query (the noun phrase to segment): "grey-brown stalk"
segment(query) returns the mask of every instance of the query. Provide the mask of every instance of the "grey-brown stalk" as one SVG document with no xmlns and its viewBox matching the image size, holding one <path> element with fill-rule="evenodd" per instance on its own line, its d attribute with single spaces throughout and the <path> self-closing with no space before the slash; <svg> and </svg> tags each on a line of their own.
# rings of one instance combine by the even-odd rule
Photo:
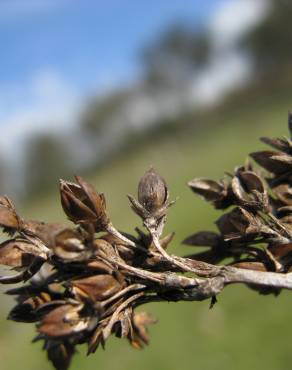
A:
<svg viewBox="0 0 292 370">
<path fill-rule="evenodd" d="M 169 200 L 169 193 L 165 180 L 151 167 L 138 183 L 138 200 L 129 195 L 131 207 L 142 220 L 145 231 L 136 228 L 136 235 L 121 233 L 113 225 L 107 212 L 105 196 L 81 178 L 76 176 L 76 183 L 60 180 L 61 203 L 66 216 L 75 224 L 71 227 L 25 220 L 19 216 L 12 201 L 6 197 L 0 197 L 0 225 L 11 238 L 0 245 L 0 264 L 9 266 L 19 273 L 0 277 L 0 282 L 4 284 L 23 283 L 21 287 L 8 290 L 6 294 L 15 295 L 17 303 L 9 315 L 9 319 L 22 322 L 36 322 L 38 334 L 34 340 L 42 340 L 49 359 L 57 370 L 68 369 L 77 345 L 87 343 L 89 354 L 95 352 L 99 345 L 104 346 L 109 336 L 113 334 L 120 338 L 127 338 L 134 347 L 139 348 L 148 343 L 147 326 L 156 321 L 148 314 L 135 311 L 138 306 L 152 301 L 196 301 L 208 299 L 214 304 L 217 296 L 227 284 L 242 283 L 263 294 L 279 294 L 282 289 L 292 289 L 292 138 L 261 139 L 275 149 L 250 154 L 251 158 L 264 169 L 264 173 L 248 162 L 243 166 L 235 168 L 234 173 L 226 176 L 221 180 L 195 179 L 189 182 L 190 188 L 218 209 L 229 209 L 216 222 L 219 232 L 200 231 L 186 238 L 183 243 L 194 247 L 194 254 L 184 257 L 169 254 L 166 249 L 173 239 L 173 235 L 162 236 L 169 207 L 175 203 Z M 206 246 L 209 250 L 195 252 L 197 246 Z M 292 136 L 292 116 L 289 114 L 289 129 Z"/>
</svg>

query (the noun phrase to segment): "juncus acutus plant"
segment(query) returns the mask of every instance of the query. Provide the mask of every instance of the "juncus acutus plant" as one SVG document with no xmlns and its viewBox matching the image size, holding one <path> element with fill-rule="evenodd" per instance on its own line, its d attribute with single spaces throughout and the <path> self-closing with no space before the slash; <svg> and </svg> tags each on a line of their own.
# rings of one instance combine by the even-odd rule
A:
<svg viewBox="0 0 292 370">
<path fill-rule="evenodd" d="M 75 182 L 60 180 L 60 194 L 62 207 L 72 226 L 45 223 L 23 219 L 18 213 L 12 201 L 6 197 L 0 197 L 0 224 L 9 238 L 0 245 L 0 264 L 11 267 L 16 273 L 0 277 L 1 284 L 23 283 L 20 287 L 8 290 L 7 294 L 16 296 L 16 305 L 9 314 L 9 319 L 19 322 L 36 323 L 36 341 L 41 340 L 50 360 L 57 370 L 68 369 L 77 345 L 86 343 L 89 354 L 95 352 L 99 346 L 104 347 L 110 335 L 128 339 L 133 347 L 142 348 L 149 341 L 148 326 L 156 321 L 150 314 L 135 309 L 149 302 L 168 301 L 199 301 L 209 299 L 212 306 L 216 301 L 216 297 L 227 284 L 242 283 L 262 294 L 279 294 L 282 289 L 292 289 L 292 119 L 289 114 L 290 138 L 283 137 L 278 139 L 262 138 L 273 149 L 251 153 L 250 160 L 220 180 L 197 178 L 188 183 L 192 191 L 202 197 L 214 207 L 225 212 L 216 222 L 218 231 L 199 231 L 186 238 L 183 243 L 191 246 L 193 252 L 183 258 L 168 252 L 174 234 L 162 235 L 169 208 L 173 205 L 166 182 L 152 167 L 139 180 L 137 197 L 128 195 L 131 207 L 142 221 L 143 230 L 136 228 L 133 234 L 121 233 L 112 223 L 106 207 L 105 195 L 96 191 L 94 186 L 77 176 Z"/>
</svg>

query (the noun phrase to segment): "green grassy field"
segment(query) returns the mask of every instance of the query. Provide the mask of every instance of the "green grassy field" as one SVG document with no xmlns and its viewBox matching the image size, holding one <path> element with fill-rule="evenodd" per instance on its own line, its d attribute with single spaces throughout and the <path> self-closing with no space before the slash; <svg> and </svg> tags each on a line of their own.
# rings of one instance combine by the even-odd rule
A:
<svg viewBox="0 0 292 370">
<path fill-rule="evenodd" d="M 292 343 L 290 339 L 290 321 L 292 321 L 292 293 L 282 292 L 278 299 L 272 296 L 262 297 L 242 286 L 233 286 L 226 289 L 218 298 L 219 302 L 211 311 L 208 307 L 210 302 L 192 303 L 168 303 L 152 304 L 144 308 L 156 316 L 160 321 L 150 329 L 151 335 L 151 345 L 143 351 L 134 350 L 126 342 L 112 338 L 107 344 L 105 351 L 101 350 L 89 358 L 85 357 L 84 348 L 81 348 L 73 363 L 72 369 L 134 370 L 178 370 L 194 369 L 207 370 L 223 369 L 227 370 L 266 369 L 264 370 L 286 369 L 292 361 Z M 282 98 L 273 104 L 254 106 L 252 110 L 239 109 L 213 117 L 217 124 L 208 126 L 209 130 L 195 131 L 166 137 L 142 147 L 117 159 L 94 176 L 87 179 L 94 183 L 98 190 L 106 194 L 110 214 L 116 227 L 125 231 L 131 231 L 140 222 L 130 209 L 126 197 L 127 193 L 136 194 L 136 185 L 143 172 L 152 164 L 166 179 L 173 198 L 180 197 L 176 205 L 170 210 L 166 231 L 176 230 L 176 236 L 170 252 L 185 254 L 191 251 L 190 247 L 182 247 L 179 242 L 189 234 L 202 229 L 213 229 L 215 220 L 220 216 L 220 212 L 216 212 L 190 192 L 185 183 L 193 177 L 204 176 L 218 179 L 223 173 L 244 162 L 248 152 L 260 149 L 264 146 L 257 140 L 261 136 L 287 135 L 287 112 L 290 107 L 289 99 Z M 33 336 L 33 329 L 31 325 L 18 324 L 4 321 L 12 301 L 2 297 L 0 313 L 0 370 L 23 369 L 35 370 L 51 368 L 40 349 L 40 344 L 31 345 L 30 341 Z M 41 218 L 45 221 L 65 221 L 60 205 L 56 187 L 56 192 L 33 202 L 19 210 L 25 216 Z"/>
</svg>

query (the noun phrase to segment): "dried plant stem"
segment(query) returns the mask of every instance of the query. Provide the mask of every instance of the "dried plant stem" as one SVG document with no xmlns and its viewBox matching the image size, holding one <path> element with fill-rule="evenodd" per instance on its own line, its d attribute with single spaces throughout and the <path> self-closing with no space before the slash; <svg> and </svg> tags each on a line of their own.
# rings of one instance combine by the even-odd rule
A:
<svg viewBox="0 0 292 370">
<path fill-rule="evenodd" d="M 107 257 L 103 256 L 103 259 L 113 264 L 120 269 L 125 271 L 129 275 L 138 277 L 140 279 L 156 283 L 161 283 L 162 281 L 161 274 L 152 272 L 132 266 L 129 265 L 124 262 L 121 261 L 123 260 L 118 260 L 117 258 L 113 259 L 111 257 Z"/>
<path fill-rule="evenodd" d="M 230 267 L 222 267 L 222 274 L 224 278 L 225 284 L 236 283 L 254 284 L 255 285 L 268 286 L 278 288 L 288 289 L 291 290 L 292 288 L 292 273 L 286 273 L 286 274 L 271 272 L 265 272 L 249 270 L 241 269 Z"/>
<path fill-rule="evenodd" d="M 164 216 L 163 219 L 156 223 L 152 220 L 148 221 L 146 219 L 145 224 L 152 238 L 152 241 L 157 250 L 162 257 L 173 266 L 175 266 L 182 272 L 191 272 L 199 275 L 200 276 L 205 276 L 210 274 L 214 274 L 215 271 L 217 271 L 217 267 L 213 265 L 206 264 L 203 262 L 191 260 L 173 255 L 169 255 L 165 249 L 161 246 L 159 238 L 162 234 L 165 222 L 166 222 L 166 216 Z M 200 268 L 195 267 L 196 261 Z M 204 271 L 202 273 L 202 267 Z"/>
<path fill-rule="evenodd" d="M 179 268 L 181 271 L 186 272 L 195 272 L 194 270 L 185 264 L 177 260 L 176 257 L 174 257 L 170 255 L 163 249 L 155 232 L 153 233 L 152 234 L 152 239 L 153 243 L 157 250 L 164 258 L 167 261 L 172 265 L 173 265 Z"/>
<path fill-rule="evenodd" d="M 200 300 L 208 298 L 213 295 L 217 294 L 223 289 L 225 285 L 237 283 L 241 283 L 275 287 L 275 288 L 292 289 L 292 273 L 286 273 L 288 274 L 269 272 L 255 271 L 232 267 L 230 266 L 217 266 L 214 269 L 208 270 L 207 274 L 214 277 L 207 279 L 190 278 L 172 273 L 154 273 L 128 265 L 122 262 L 115 261 L 116 265 L 131 274 L 129 275 L 136 276 L 140 279 L 147 280 L 160 284 L 170 290 L 173 289 L 186 289 L 195 288 L 195 292 L 194 297 L 188 293 L 188 300 L 197 300 L 198 295 L 200 296 Z M 189 259 L 181 258 L 179 264 L 184 271 L 188 272 L 192 272 L 201 276 L 206 275 L 205 265 L 209 266 L 203 262 L 203 270 L 188 267 Z M 200 261 L 190 260 L 193 264 L 197 261 L 198 265 L 202 264 Z M 170 255 L 168 260 L 169 262 L 172 258 Z M 165 252 L 161 246 L 159 247 Z M 218 286 L 221 289 L 218 291 Z"/>
<path fill-rule="evenodd" d="M 122 234 L 114 227 L 112 223 L 109 223 L 106 227 L 106 231 L 110 234 L 116 237 L 127 244 L 128 245 L 135 249 L 139 250 L 145 253 L 146 251 L 147 253 L 147 249 L 146 249 L 140 245 L 139 245 L 133 241 L 126 237 Z"/>
</svg>

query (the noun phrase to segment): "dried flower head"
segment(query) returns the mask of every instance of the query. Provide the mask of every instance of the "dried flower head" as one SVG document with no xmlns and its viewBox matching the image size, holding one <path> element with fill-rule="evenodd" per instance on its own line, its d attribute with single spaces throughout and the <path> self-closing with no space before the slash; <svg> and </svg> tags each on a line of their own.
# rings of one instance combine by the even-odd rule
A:
<svg viewBox="0 0 292 370">
<path fill-rule="evenodd" d="M 163 178 L 151 167 L 144 175 L 140 180 L 138 187 L 138 199 L 140 203 L 149 213 L 153 213 L 157 212 L 160 208 L 164 206 L 168 197 L 168 190 L 165 182 Z"/>
<path fill-rule="evenodd" d="M 138 184 L 138 200 L 129 196 L 133 210 L 141 217 L 146 230 L 135 229 L 135 234 L 121 233 L 112 224 L 106 211 L 105 197 L 80 177 L 76 177 L 76 183 L 61 180 L 60 186 L 61 200 L 64 212 L 73 223 L 72 227 L 22 219 L 18 214 L 12 202 L 6 197 L 0 197 L 0 225 L 10 238 L 0 245 L 0 264 L 11 267 L 15 274 L 0 277 L 0 283 L 7 284 L 23 282 L 22 286 L 8 290 L 7 294 L 16 296 L 16 306 L 11 310 L 8 318 L 17 322 L 36 323 L 38 333 L 34 341 L 42 340 L 49 359 L 57 370 L 65 370 L 69 368 L 76 346 L 86 343 L 89 354 L 95 352 L 100 345 L 104 347 L 110 335 L 127 339 L 134 348 L 141 348 L 149 342 L 147 326 L 156 322 L 150 314 L 135 311 L 140 305 L 156 301 L 197 301 L 211 299 L 211 308 L 216 301 L 216 297 L 227 284 L 243 283 L 263 294 L 279 294 L 282 288 L 292 289 L 292 139 L 271 139 L 263 138 L 264 142 L 278 150 L 251 153 L 251 157 L 267 171 L 265 177 L 249 163 L 237 168 L 223 180 L 217 181 L 199 178 L 189 182 L 190 188 L 216 208 L 226 210 L 215 223 L 219 231 L 199 231 L 186 238 L 183 242 L 195 251 L 184 257 L 168 254 L 167 250 L 173 239 L 174 233 L 162 236 L 169 206 L 174 203 L 168 201 L 169 193 L 166 183 L 158 173 L 152 168 L 145 173 Z M 291 135 L 291 114 L 289 114 L 289 127 Z M 207 250 L 197 249 L 205 246 Z"/>
<path fill-rule="evenodd" d="M 165 180 L 152 168 L 150 168 L 139 181 L 138 190 L 138 201 L 132 196 L 128 195 L 130 201 L 133 209 L 146 223 L 150 220 L 156 222 L 154 221 L 158 221 L 166 215 L 167 210 L 174 202 L 168 202 L 169 194 L 168 189 Z"/>
<path fill-rule="evenodd" d="M 76 177 L 77 184 L 61 180 L 60 185 L 61 200 L 64 211 L 70 220 L 76 224 L 85 225 L 93 225 L 96 231 L 101 231 L 105 229 L 109 221 L 106 211 L 106 203 L 104 195 L 96 192 L 93 186 L 85 181 L 81 177 L 77 176 Z"/>
</svg>

